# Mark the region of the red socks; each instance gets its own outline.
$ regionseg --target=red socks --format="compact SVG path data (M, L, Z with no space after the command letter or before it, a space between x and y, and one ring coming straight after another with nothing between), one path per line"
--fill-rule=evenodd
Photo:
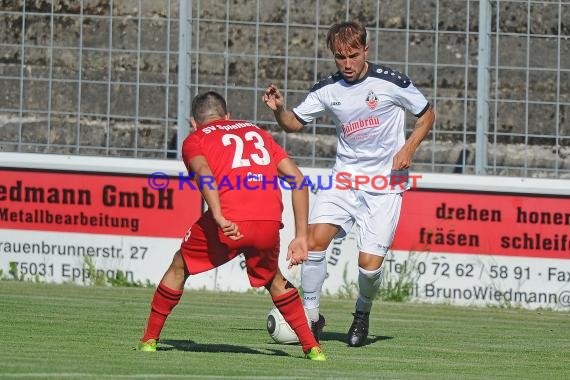
M291 289L290 291L272 299L275 305L288 323L297 335L302 346L303 352L306 352L316 346L320 346L318 342L315 339L309 327L303 305L299 295L297 289Z
M178 303L183 293L183 290L174 290L167 287L161 282L157 288L151 303L151 311L148 320L147 326L144 335L141 339L143 342L149 339L158 339L165 322L172 310Z
M314 337L309 327L301 299L300 298L297 289L292 289L286 293L272 299L275 305L298 336L304 353L316 346L320 346ZM183 293L183 290L174 290L167 287L161 282L157 288L151 303L151 310L146 329L141 341L145 341L149 339L158 339L165 322L174 307L178 304Z

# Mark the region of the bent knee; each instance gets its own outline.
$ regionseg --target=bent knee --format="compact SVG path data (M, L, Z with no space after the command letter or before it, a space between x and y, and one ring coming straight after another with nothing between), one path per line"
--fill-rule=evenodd
M185 263L180 250L178 250L174 255L173 259L170 266L168 270L174 273L175 275L180 276L184 276L187 274L187 270L185 264Z
M313 225L309 225L308 251L326 251L328 247L339 230L339 227L334 225L328 224L317 224Z
M325 251L326 252L331 243L333 239L334 235L332 237L328 238L322 238L318 237L315 239L310 237L308 240L308 251L312 251L317 252Z
M311 251L326 251L328 247L330 244L330 242L326 243L321 241L314 241L310 239L309 238L308 245L308 250Z

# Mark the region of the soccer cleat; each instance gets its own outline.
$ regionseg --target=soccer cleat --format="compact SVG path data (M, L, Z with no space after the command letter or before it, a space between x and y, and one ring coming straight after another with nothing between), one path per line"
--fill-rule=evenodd
M305 358L310 360L319 361L326 361L326 357L324 353L322 351L320 347L316 346L314 347L313 347L305 354Z
M317 342L320 342L320 336L322 333L323 329L326 324L324 316L321 314L319 314L319 318L316 322L314 321L310 321L310 325L313 335Z
M348 332L347 341L348 345L353 347L357 347L362 346L365 342L367 338L369 330L369 312L364 312L356 311L353 314L354 318L351 326Z
M150 352L155 352L157 348L157 343L155 339L147 339L149 340L143 342L139 342L136 348L137 351Z

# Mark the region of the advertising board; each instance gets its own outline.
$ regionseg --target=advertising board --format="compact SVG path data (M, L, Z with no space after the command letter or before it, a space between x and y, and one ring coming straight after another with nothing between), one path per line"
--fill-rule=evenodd
M170 161L14 154L0 154L4 165L0 169L0 268L3 276L25 280L84 284L109 283L120 280L143 284L157 284L188 228L202 213L201 193L187 185L184 167L180 162ZM465 305L511 305L534 309L539 308L570 310L570 181L557 180L415 173L415 188L404 193L403 207L394 242L384 261L384 287L406 287L414 300ZM355 227L344 239L334 239L327 252L328 274L324 286L325 293L356 296L358 275ZM200 289L243 291L250 289L245 270L243 256L213 271L190 277L186 287ZM285 261L286 247L294 235L290 191L282 189L284 208L280 264L282 271L296 285L300 285L300 267L289 270ZM328 183L330 178L328 169L301 168L310 184ZM318 191L327 191L314 186L309 194L311 205Z

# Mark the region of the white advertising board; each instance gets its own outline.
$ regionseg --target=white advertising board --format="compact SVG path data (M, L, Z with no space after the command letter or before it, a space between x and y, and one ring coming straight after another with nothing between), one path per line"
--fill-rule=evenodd
M544 308L570 311L570 181L449 175L417 174L417 189L406 192L401 217L392 249L385 258L383 286L399 281L412 283L412 299L427 302L482 306L515 306L533 309ZM356 288L358 275L355 229L342 240L334 240L327 252L328 274L323 291L333 294ZM302 169L317 184L319 176L328 178L330 171L321 169ZM286 229L282 235L283 245L291 239L293 231ZM299 284L299 271L295 269L289 275ZM280 267L287 273L283 259ZM289 195L284 191L284 203ZM329 180L321 178L321 184ZM311 203L315 196L312 192Z

